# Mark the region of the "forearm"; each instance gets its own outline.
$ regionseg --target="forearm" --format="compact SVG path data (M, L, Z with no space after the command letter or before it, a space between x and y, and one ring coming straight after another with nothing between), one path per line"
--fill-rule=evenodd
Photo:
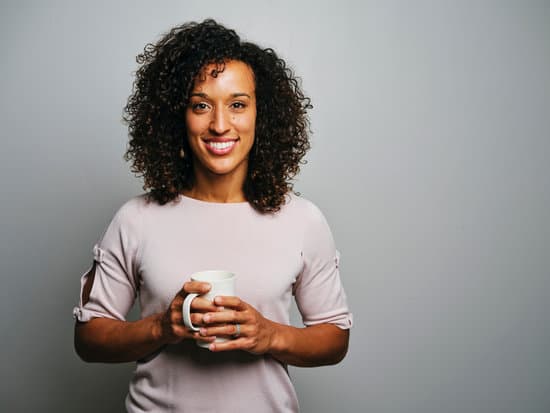
M82 359L89 362L124 362L135 361L154 352L167 343L162 334L161 321L161 313L137 321L131 322L102 318L96 318L84 323L77 322L75 326L75 350Z
M349 330L343 330L336 326L331 324L323 324L302 328L298 328L280 324L275 324L275 331L270 352L272 356L284 363L301 367L311 367L325 365L335 364L342 360L347 352L349 337Z

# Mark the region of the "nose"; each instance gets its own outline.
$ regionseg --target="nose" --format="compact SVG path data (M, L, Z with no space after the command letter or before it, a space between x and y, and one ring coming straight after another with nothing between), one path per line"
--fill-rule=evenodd
M218 107L213 111L213 115L211 120L210 127L211 131L218 135L222 135L227 132L230 128L228 117L228 114L222 108Z

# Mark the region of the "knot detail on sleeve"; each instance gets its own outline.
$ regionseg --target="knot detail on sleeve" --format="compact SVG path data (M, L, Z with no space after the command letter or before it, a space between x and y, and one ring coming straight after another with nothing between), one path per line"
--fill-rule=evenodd
M104 252L96 243L93 248L93 259L98 263L102 263L104 259Z
M80 321L82 318L82 310L78 307L74 307L73 310L73 318L76 320Z

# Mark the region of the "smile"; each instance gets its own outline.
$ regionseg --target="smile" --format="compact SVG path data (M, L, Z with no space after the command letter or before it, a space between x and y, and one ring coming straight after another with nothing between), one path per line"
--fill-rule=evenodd
M208 150L212 153L216 155L224 155L230 153L233 148L238 140L217 141L211 140L209 141L205 141L205 145Z

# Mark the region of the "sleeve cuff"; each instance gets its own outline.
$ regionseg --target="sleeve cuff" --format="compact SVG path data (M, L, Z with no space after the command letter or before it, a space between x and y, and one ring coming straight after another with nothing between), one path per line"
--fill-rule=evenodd
M106 315L105 314L94 311L78 306L77 306L73 308L73 317L76 321L81 322L87 322L94 318L99 318L106 317Z
M321 314L315 317L306 319L303 320L305 326L310 326L327 323L333 324L342 329L350 329L353 325L353 314L348 312L336 311L332 311L332 312Z

